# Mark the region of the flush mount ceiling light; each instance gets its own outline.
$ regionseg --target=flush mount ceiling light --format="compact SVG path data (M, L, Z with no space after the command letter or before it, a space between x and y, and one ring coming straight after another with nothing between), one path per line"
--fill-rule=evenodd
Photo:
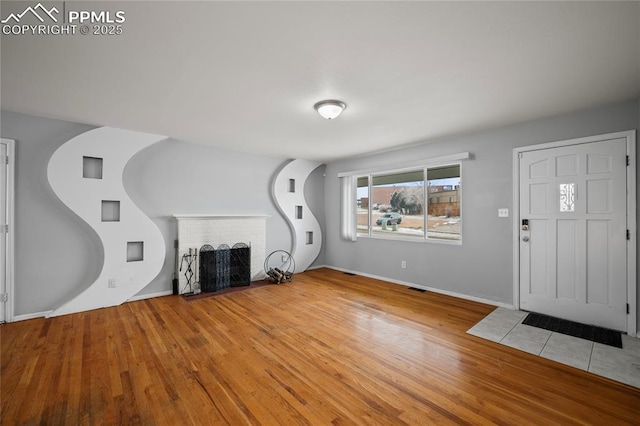
M346 108L346 104L344 102L337 100L322 100L324 101L317 102L314 107L320 115L324 118L329 120L337 118L342 112Z

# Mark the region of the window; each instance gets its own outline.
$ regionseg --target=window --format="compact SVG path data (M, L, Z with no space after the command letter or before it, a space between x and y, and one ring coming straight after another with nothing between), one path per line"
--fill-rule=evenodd
M560 198L559 196L560 206L560 212L575 212L575 183L565 183L559 185L559 190Z
M356 202L357 204L356 213L357 236L365 235L369 235L369 178L368 176L357 177L357 191Z
M461 240L461 234L460 195L461 183L460 164L447 166L427 168L427 184L429 196L427 220L427 235L429 239L452 240Z
M357 235L415 240L436 240L461 241L461 231L460 197L461 189L461 164L455 164L357 176L356 201L356 213Z
M424 169L390 174L372 175L372 183L371 187L373 204L371 208L371 231L373 235L386 235L395 233L404 237L424 238Z

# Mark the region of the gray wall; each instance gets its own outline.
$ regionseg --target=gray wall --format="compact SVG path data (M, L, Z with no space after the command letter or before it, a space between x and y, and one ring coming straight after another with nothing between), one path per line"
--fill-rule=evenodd
M95 232L58 200L49 185L46 172L49 159L56 149L71 138L93 128L92 126L3 111L0 117L2 137L16 140L16 172L15 229L16 249L14 315L27 315L51 310L81 291L93 282L100 272L103 260L102 246ZM171 215L177 213L236 214L264 214L272 216L267 220L267 252L278 249L291 250L292 233L271 199L270 182L286 158L258 156L168 139L139 152L128 164L123 177L125 188L134 202L155 221L164 236L167 249L165 264L159 276L138 294L143 295L171 290L174 256L173 242L177 237L177 225ZM305 186L305 194L312 210L323 223L324 179L321 166L310 177ZM322 251L315 264L325 264Z
M395 151L335 162L315 170L305 185L306 200L323 227L323 248L314 265L328 265L508 304L512 303L512 219L497 218L497 208L508 207L512 213L512 148L604 133L640 128L640 104L635 100L610 106L489 131L434 141ZM16 224L15 316L51 310L89 285L99 274L103 256L100 242L92 230L57 199L47 182L46 167L53 152L66 141L92 127L87 125L1 111L1 136L16 140ZM173 267L173 242L177 234L175 222L170 216L175 213L271 214L267 222L267 250L291 249L291 231L271 200L269 184L285 158L257 156L169 139L143 150L133 158L124 173L125 186L134 202L157 223L166 240L167 256L163 270L140 294L148 294L170 290ZM339 239L339 172L389 165L456 153L469 150L474 156L463 164L463 242L461 246L433 243L417 243L359 238L354 244ZM407 269L400 269L400 260L407 260Z
M310 209L320 224L322 235L322 239L323 243L319 254L317 258L312 264L310 268L325 266L326 246L324 242L326 241L326 224L324 199L326 166L322 165L313 171L305 183L304 191L306 200Z
M330 163L326 168L325 188L326 228L326 261L329 265L354 271L426 286L506 304L513 303L512 230L512 218L497 218L497 209L507 207L513 213L512 149L517 147L613 132L640 128L640 112L638 99L610 106L483 132L439 140L399 150ZM389 165L396 165L422 158L426 159L467 151L472 152L473 159L464 161L462 169L462 220L463 244L422 243L363 238L355 242L346 242L339 238L339 221L340 193L338 173ZM407 260L407 269L400 269L400 260Z
M266 253L279 249L292 250L292 234L286 221L278 210L271 196L271 180L287 160L283 158L259 156L228 150L213 148L173 139L169 139L153 145L140 152L130 161L125 170L123 180L129 196L158 226L166 241L167 252L163 269L159 276L139 293L146 294L169 290L175 261L174 241L177 237L177 224L172 215L176 214L267 215ZM305 186L305 195L314 214L323 216L323 177L318 172L321 167L310 176ZM322 252L315 263L324 263Z
M15 294L9 296L14 298L14 315L28 314L48 311L68 300L97 278L103 261L102 245L97 235L87 224L69 210L56 196L49 185L47 177L47 166L50 158L57 148L70 139L94 127L2 111L0 118L2 137L16 140L15 215Z

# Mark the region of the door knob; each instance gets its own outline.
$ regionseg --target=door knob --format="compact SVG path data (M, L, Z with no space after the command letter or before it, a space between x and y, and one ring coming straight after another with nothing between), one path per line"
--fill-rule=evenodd
M529 236L523 236L522 239L522 241L527 242L529 241Z

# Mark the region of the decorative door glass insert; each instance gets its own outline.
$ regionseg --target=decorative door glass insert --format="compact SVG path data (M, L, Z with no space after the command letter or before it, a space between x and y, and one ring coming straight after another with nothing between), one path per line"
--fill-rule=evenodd
M575 212L575 183L564 183L559 185L559 190L560 212Z

